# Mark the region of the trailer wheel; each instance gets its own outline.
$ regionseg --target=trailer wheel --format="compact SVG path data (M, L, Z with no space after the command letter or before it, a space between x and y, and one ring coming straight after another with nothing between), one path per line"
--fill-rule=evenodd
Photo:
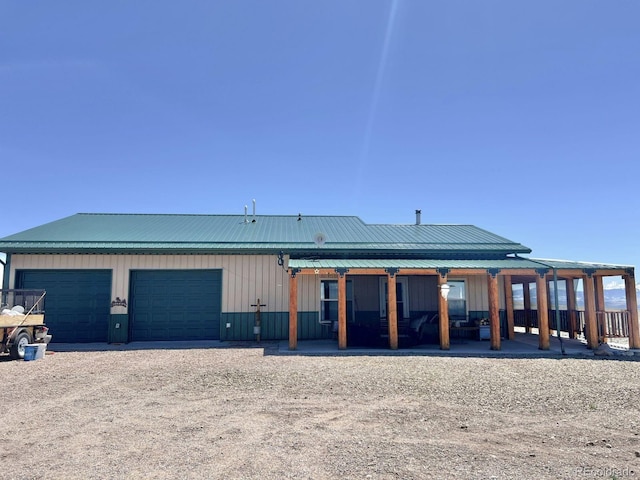
M10 350L10 357L13 359L20 359L24 358L25 350L25 346L31 343L31 336L27 331L23 330L17 334L15 340L12 344Z

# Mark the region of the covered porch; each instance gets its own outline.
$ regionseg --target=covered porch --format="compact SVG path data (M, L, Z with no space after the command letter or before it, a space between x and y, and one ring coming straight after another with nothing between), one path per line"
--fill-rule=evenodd
M613 335L627 337L629 348L640 348L637 303L633 268L610 265L528 259L515 256L496 260L408 260L321 259L311 260L289 259L289 349L296 350L299 336L299 314L314 316L314 309L320 322L324 322L333 332L339 350L358 345L353 334L365 325L374 336L376 328L390 350L399 349L403 338L416 333L412 328L418 318L429 318L439 349L448 351L455 336L480 338L480 329L487 328L488 349L501 351L503 340L515 340L517 327L530 334L535 331L538 350L549 350L552 334L559 324L566 338L577 339L581 334L591 350ZM625 312L607 312L604 307L602 280L607 276L621 276L625 281L626 307ZM567 308L561 311L557 298L559 287L563 281L566 286ZM575 286L580 279L583 287L583 310L576 309ZM514 301L514 285L520 285L525 294L521 305ZM464 293L449 297L456 282L463 282ZM449 304L464 300L464 315ZM531 304L533 283L535 292L535 309Z

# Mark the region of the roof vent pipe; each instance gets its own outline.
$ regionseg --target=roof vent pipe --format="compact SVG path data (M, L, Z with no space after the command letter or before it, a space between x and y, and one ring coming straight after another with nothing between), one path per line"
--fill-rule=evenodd
M248 223L247 212L248 214L248 207L246 204L244 207L245 214L244 212L244 223Z
M256 220L256 200L254 199L252 200L253 206L253 218L252 222L255 222Z
M416 217L416 225L420 225L421 223L421 210L416 209L415 211Z

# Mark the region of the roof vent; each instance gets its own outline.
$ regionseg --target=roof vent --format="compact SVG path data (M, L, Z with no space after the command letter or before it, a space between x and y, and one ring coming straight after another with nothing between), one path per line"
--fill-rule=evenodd
M420 225L421 223L421 210L417 209L415 210L416 218L416 225Z
M253 206L253 216L252 223L255 223L256 221L256 200L254 199L252 200Z

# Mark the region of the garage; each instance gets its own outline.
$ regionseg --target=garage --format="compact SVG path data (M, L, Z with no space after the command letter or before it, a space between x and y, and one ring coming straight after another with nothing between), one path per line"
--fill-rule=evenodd
M130 285L130 341L209 340L220 339L220 329L222 286L222 270L138 270L131 272Z
M45 321L52 335L52 342L82 343L87 342L106 342L107 338L110 313L110 303L112 274L111 270L18 270L17 275L17 288L32 289L46 289L45 306Z

